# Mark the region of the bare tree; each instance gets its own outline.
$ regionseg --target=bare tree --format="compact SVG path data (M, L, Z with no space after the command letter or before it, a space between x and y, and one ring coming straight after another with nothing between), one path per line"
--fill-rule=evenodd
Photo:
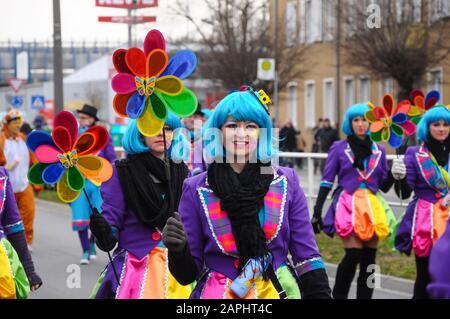
M428 3L433 0L422 1L406 0L379 0L372 3L367 0L352 1L346 0L340 9L344 17L347 38L341 43L347 54L346 62L351 65L362 67L372 74L376 78L385 78L390 77L396 80L399 86L398 100L407 98L415 85L422 82L429 69L443 62L450 52L450 32L448 32L448 20L441 18L434 12L428 12Z
M215 80L219 80L224 87L228 89L238 88L241 84L258 84L258 87L263 87L271 93L273 82L256 82L257 72L257 58L275 57L274 43L270 29L267 1L243 0L203 0L209 12L209 18L200 20L191 13L187 2L178 0L175 9L178 16L182 16L193 24L199 36L197 40L203 49L199 52L200 70L202 76ZM302 71L299 67L303 59L303 48L297 45L286 47L284 42L285 38L284 28L281 27L278 39L278 66L279 88L281 89L294 78L300 77Z

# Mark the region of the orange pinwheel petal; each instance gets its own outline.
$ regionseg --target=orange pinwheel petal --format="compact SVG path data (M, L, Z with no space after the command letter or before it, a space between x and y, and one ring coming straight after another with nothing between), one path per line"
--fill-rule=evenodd
M384 123L380 121L375 121L375 122L371 124L370 128L371 132L375 132L374 133L379 131L383 129L384 127Z
M146 62L146 73L148 78L154 77L158 77L164 70L166 67L168 63L168 57L166 52L160 49L156 49L152 51L151 51L147 57Z

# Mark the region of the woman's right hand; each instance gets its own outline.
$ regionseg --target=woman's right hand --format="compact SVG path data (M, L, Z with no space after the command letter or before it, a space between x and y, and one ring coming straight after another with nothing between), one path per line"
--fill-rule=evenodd
M319 234L323 228L323 223L321 215L321 211L319 211L315 206L313 216L311 220L312 227L315 234Z
M184 251L187 243L187 238L185 230L178 212L174 212L174 217L170 217L167 221L165 226L163 230L162 239L164 244L168 249L171 252L179 253Z
M393 176L395 180L401 180L405 178L406 174L406 167L404 163L402 158L396 158L393 160L393 164L391 170L392 176Z

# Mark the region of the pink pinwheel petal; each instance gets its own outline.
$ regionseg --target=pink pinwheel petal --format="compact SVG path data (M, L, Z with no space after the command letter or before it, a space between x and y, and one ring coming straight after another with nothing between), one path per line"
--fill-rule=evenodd
M401 124L398 124L403 128L405 135L409 135L407 136L413 135L416 131L416 127L414 123L412 121L408 120Z
M408 114L409 111L411 106L410 102L407 100L402 100L397 106L395 111L394 114L403 113Z
M161 32L155 29L149 31L144 41L144 50L145 56L149 56L147 55L152 51L156 49L160 49L164 51L166 50L165 40L164 37Z
M119 73L112 78L111 86L114 91L119 94L128 94L132 93L137 90L136 89L135 78L133 75L126 73Z
M390 116L393 114L394 104L394 98L389 94L385 94L383 97L383 106L385 110L387 115Z
M115 51L114 51L112 59L113 60L113 64L116 70L120 73L125 73L132 74L132 72L128 67L126 63L125 57L127 49L119 49Z
M37 160L41 163L49 164L58 162L58 155L62 153L61 151L51 146L47 145L41 145L36 149L35 153Z
M56 116L53 122L53 127L55 128L59 126L65 127L69 132L71 137L71 141L72 143L71 147L73 147L73 143L74 143L78 135L78 123L75 117L71 112L65 111L60 111Z
M125 57L126 63L128 67L133 73L135 75L141 77L145 77L146 75L146 57L143 51L137 48L131 48L127 50Z

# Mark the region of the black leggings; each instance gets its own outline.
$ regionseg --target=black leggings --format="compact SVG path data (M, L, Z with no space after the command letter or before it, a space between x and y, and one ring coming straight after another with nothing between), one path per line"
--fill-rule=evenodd
M429 257L421 257L415 256L416 266L416 280L414 286L414 292L413 299L429 299L429 296L426 290L427 285L429 284L431 280L430 275L428 269L429 261Z

